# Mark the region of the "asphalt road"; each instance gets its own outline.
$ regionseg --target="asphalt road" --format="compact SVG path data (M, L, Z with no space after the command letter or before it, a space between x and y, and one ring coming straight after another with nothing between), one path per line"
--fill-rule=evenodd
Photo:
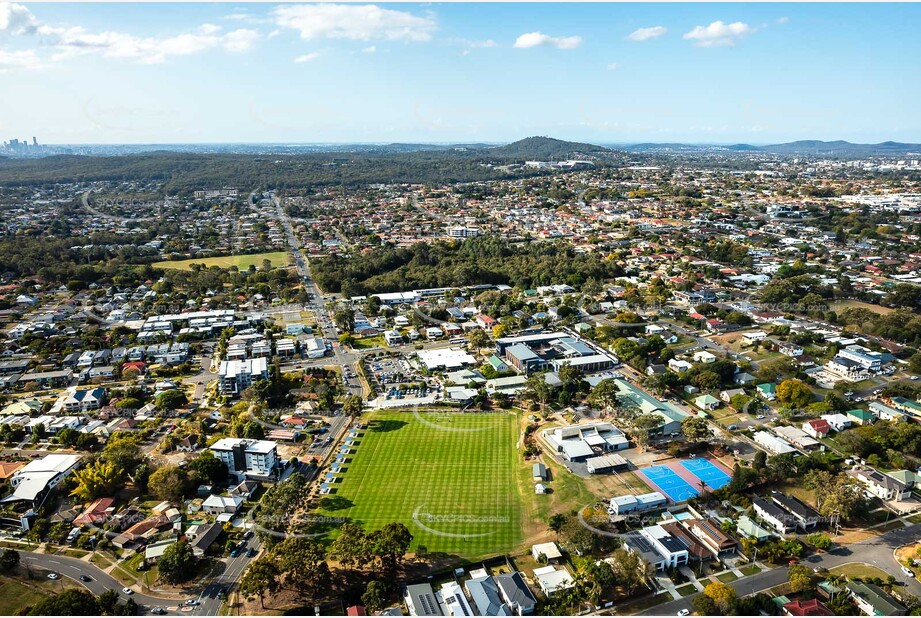
M906 544L916 542L921 534L921 523L904 528L893 530L873 539L843 547L843 553L833 553L817 554L801 562L813 568L821 567L828 569L845 564L856 562L871 564L895 576L900 584L905 585L912 595L921 596L921 582L914 578L908 578L901 572L899 563L895 559L893 553L896 548ZM787 568L778 568L741 578L730 584L740 596L750 595L789 581ZM691 596L661 604L639 613L639 615L675 615L682 609L693 610L691 603Z
M180 613L177 600L154 597L139 593L128 595L122 592L123 584L91 563L65 556L20 551L21 562L32 568L53 572L72 579L97 596L109 590L117 590L122 601L132 597L137 602L147 614L153 607L161 607L174 614ZM88 575L91 579L88 583L79 579L81 575Z

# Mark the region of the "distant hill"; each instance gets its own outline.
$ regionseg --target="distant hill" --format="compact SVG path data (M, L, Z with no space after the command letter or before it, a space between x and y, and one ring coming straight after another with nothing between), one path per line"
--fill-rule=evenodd
M714 152L725 151L775 154L784 155L805 155L839 157L902 156L913 154L921 154L921 144L903 143L889 141L877 144L858 144L840 140L834 141L803 140L793 142L759 146L747 144L719 145L669 143L669 144L644 143L625 146L624 150L631 152Z
M526 138L509 144L485 149L483 153L491 157L524 160L561 160L579 158L595 158L603 156L616 154L617 151L597 145L565 141L548 137L536 136Z

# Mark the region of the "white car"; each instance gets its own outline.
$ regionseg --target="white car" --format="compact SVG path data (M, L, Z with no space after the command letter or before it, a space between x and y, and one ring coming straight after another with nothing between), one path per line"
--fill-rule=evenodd
M47 578L50 580L55 580L59 579L59 575L57 573L51 572L49 574L48 572Z
M127 595L129 595L129 596L134 594L134 591L131 589L127 587L123 587L125 588L122 588L122 592Z
M904 574L911 577L915 577L915 575L913 571L902 565L901 569Z
M196 599L190 599L185 602L185 605L190 606L195 606L199 605L199 601Z
M680 610L677 614L679 616L687 616L690 614L690 610L689 610L685 608L685 609Z

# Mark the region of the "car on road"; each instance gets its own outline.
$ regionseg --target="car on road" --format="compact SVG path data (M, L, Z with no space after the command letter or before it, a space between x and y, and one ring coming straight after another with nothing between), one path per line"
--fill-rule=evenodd
M755 418L759 420L763 419L766 417L762 414L758 414Z
M235 558L238 556L239 552L237 549L235 549L230 552L230 558Z
M152 614L158 615L162 615L166 614L166 610L164 608L160 607L156 607L151 610Z
M685 609L681 609L677 614L679 616L688 616L690 613L690 609L689 611L686 607Z
M902 565L901 569L904 574L911 577L915 577L915 575L913 571Z
M248 540L252 538L254 536L254 532L252 530L248 530L248 531L244 533L243 538L244 539Z
M134 594L134 592L131 588L125 587L123 587L122 590L123 593L129 596Z
M734 431L738 430L738 425L732 424L734 425L730 425L726 428L730 431Z
M86 575L81 575L80 574L79 579L84 582L88 582L92 581L92 578Z
M252 548L249 548L247 553L247 557L251 558L255 557L256 553L257 553L255 549L255 548L250 547Z
M185 600L185 605L195 607L193 606L197 606L201 603L196 599L190 599L186 601Z
M50 580L56 580L60 577L57 573L51 572L47 574L47 578Z

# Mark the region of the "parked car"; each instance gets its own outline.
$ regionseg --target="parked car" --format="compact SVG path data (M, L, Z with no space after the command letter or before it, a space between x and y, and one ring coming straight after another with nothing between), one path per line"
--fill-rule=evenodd
M122 590L123 593L129 596L134 594L134 592L131 588L125 587L123 587Z
M59 579L59 575L57 573L51 572L49 574L48 572L47 578L50 580L55 580Z
M676 614L679 616L683 616L681 617L687 616L691 613L690 612L689 610L685 608L686 609L682 609Z

